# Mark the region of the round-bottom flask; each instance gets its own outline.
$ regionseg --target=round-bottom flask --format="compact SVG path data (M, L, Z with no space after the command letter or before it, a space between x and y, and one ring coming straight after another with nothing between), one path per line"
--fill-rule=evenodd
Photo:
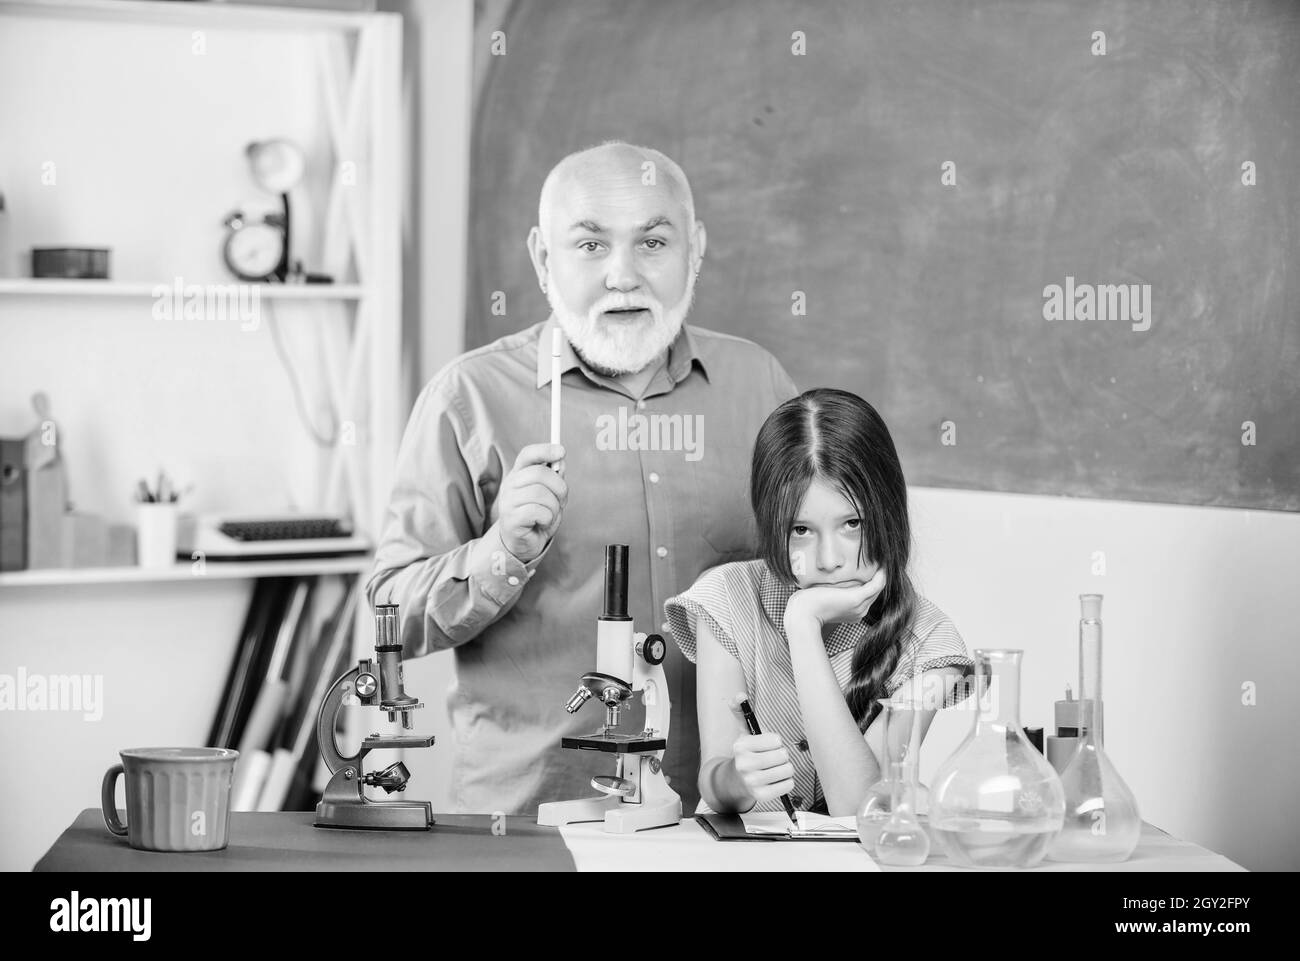
M957 864L972 867L1028 867L1040 862L1063 825L1065 802L1060 777L1028 740L1019 721L1020 650L975 650L975 657L980 696L979 709L971 733L935 774L928 828L931 835Z

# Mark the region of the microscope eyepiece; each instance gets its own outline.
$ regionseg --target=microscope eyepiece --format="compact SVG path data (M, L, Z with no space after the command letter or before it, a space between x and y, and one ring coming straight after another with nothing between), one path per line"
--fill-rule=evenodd
M628 545L615 544L606 546L603 619L610 620L628 620L628 565L629 549Z
M378 605L374 607L375 619L375 648L401 646L400 632L399 609L398 605Z

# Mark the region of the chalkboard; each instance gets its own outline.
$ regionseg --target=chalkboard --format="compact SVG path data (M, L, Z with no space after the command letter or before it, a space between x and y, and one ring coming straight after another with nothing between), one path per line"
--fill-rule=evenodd
M911 484L1300 511L1300 4L1273 2L802 2L795 0L523 0L478 29L467 332L472 347L534 323L547 313L523 247L546 171L569 151L614 137L657 146L678 160L690 178L710 242L691 323L754 339L778 356L801 388L828 385L852 390L874 403L890 426ZM1120 289L1149 293L1147 320L1118 298ZM1102 287L1099 312L1080 320L1072 309Z

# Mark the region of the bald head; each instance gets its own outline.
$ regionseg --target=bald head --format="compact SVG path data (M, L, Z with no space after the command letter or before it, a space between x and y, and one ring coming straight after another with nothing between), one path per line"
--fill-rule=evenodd
M539 201L538 225L545 242L549 245L555 241L554 228L564 229L571 225L558 223L565 213L594 201L618 203L630 193L658 192L672 198L684 211L683 223L676 225L687 236L694 226L695 210L690 185L680 166L660 151L619 141L612 141L572 153L560 161L549 173L543 185Z

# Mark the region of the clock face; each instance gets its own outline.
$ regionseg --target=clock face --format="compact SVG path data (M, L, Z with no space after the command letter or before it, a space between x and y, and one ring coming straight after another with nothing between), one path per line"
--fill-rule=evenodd
M254 223L233 230L225 244L225 258L229 267L242 279L261 280L273 274L280 262L283 245L283 232L277 227L263 223Z

